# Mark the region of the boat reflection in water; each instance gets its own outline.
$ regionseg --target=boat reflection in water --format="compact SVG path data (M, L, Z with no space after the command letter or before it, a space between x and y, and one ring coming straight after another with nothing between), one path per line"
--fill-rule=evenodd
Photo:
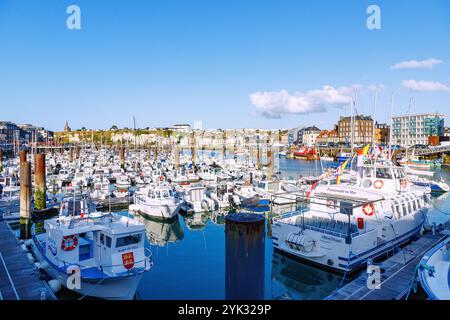
M343 276L339 274L331 272L291 258L284 255L278 252L274 252L272 266L272 299L301 300L321 300L328 296L339 287Z
M199 231L204 230L209 219L209 213L207 212L198 212L191 214L184 217L187 228L192 231Z
M177 216L170 220L153 219L136 214L135 218L144 224L145 226L147 237L150 244L162 247L165 247L169 243L175 243L181 241L184 237L184 231Z
M264 300L265 270L265 220L264 216L256 214L240 213L236 213L226 216L226 225L225 229L226 245L225 268L225 278L226 300Z

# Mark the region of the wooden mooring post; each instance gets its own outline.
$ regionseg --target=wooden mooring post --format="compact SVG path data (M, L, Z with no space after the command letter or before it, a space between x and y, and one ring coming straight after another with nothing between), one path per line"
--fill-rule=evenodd
M20 217L20 239L29 239L31 236L31 189L32 185L31 178L31 163L26 160L26 151L22 150L20 153Z

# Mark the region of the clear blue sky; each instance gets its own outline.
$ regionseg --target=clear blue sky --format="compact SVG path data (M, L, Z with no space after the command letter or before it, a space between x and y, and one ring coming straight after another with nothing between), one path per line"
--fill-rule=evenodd
M401 0L391 1L371 0L314 1L290 0L79 0L0 0L0 119L46 126L54 130L61 130L66 119L73 128L108 128L113 124L132 127L134 115L140 127L165 126L202 120L206 128L258 127L267 128L286 128L314 124L322 128L331 128L340 115L349 115L349 106L320 103L321 112L306 114L294 111L277 115L270 102L264 101L275 116L265 118L249 97L254 93L275 93L285 89L289 95L311 96L308 91L321 89L326 85L336 88L358 84L364 86L383 84L385 89L380 92L378 120L388 122L390 94L395 91L395 113L406 113L409 97L414 96L413 112L439 111L450 114L450 0ZM75 3L81 7L81 30L67 30L66 25L66 7ZM381 7L382 30L368 30L366 9L372 3ZM373 92L365 90L359 94L358 113L373 114ZM441 62L431 68L390 68L395 64L416 60L419 64L430 59ZM411 79L414 91L409 91L401 83Z

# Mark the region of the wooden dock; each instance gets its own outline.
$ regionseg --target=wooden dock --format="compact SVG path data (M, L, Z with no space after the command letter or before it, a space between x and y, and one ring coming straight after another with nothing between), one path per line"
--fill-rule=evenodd
M405 298L410 290L412 282L416 273L416 269L425 253L447 237L444 233L436 234L428 233L409 245L378 265L382 271L381 278L381 284L375 289L369 289L367 284L368 276L367 272L362 272L361 275L326 298L326 300L400 300Z
M0 221L0 300L55 300L57 299L44 280L41 279L41 274L28 259L25 251L21 247L20 243L13 233L9 225L4 221Z

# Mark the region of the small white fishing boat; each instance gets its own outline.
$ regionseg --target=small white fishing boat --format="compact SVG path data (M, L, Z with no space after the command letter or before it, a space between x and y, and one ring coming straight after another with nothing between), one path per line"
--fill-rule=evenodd
M134 205L130 206L131 208L136 210L149 217L164 219L171 219L177 216L181 203L175 196L174 191L170 185L166 184L162 184L160 185L152 185L136 193L134 199Z
M192 213L199 213L207 211L211 211L214 210L215 205L213 200L207 197L206 192L206 188L202 186L198 185L199 186L184 186L183 197L184 200L180 208L185 212Z
M419 279L423 289L431 300L450 300L450 238L447 239L426 253L419 266Z
M125 300L133 299L137 288L144 273L149 271L153 265L151 258L151 251L144 249L145 231L144 224L121 215L110 213L91 212L86 202L82 201L70 201L62 204L60 217L45 220L44 232L38 233L34 226L32 230L32 249L33 253L45 271L54 279L58 280L63 286L80 294L106 299ZM77 275L79 275L79 284L77 284Z
M20 186L7 186L3 188L3 192L0 196L0 205L8 205L15 202L18 202L19 198L20 190Z

